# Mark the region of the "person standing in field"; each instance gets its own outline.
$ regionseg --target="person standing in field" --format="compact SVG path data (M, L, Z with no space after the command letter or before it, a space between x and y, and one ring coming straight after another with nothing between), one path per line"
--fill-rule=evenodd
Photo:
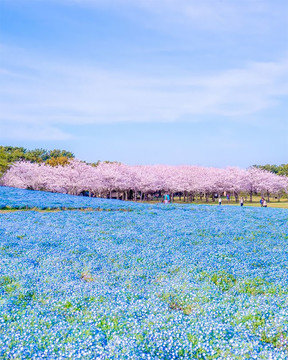
M267 207L267 202L264 198L263 205L263 207Z
M220 195L218 201L219 205L223 204L222 203L222 200Z
M241 197L240 202L240 206L243 206L244 205L244 201L243 197Z
M164 197L164 203L170 203L170 198L169 194L165 194Z

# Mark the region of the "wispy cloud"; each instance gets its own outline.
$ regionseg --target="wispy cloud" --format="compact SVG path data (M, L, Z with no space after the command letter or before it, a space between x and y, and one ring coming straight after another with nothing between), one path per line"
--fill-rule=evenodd
M48 126L44 124L30 124L23 122L19 124L14 122L7 121L7 122L1 120L0 125L0 139L10 140L16 141L19 140L23 140L32 141L30 140L39 141L62 141L72 139L74 137L70 134L62 131L56 127Z
M205 29L215 31L235 31L243 33L262 33L270 30L274 26L282 26L284 32L286 27L288 8L288 3L284 0L50 0L49 3L64 4L72 6L108 9L114 9L129 17L133 17L139 19L148 26L164 28L173 32L177 32L177 29L185 27ZM44 3L48 0L2 0L2 2L13 3Z
M288 57L287 46L288 2L283 0L0 0L0 11L6 21L1 31L0 56L0 142L27 145L34 147L60 142L75 152L81 149L81 157L92 160L110 158L130 163L173 162L201 163L209 165L248 164L261 162L282 163L287 152Z
M285 27L285 19L287 22L287 2L280 0L186 0L54 0L54 1L72 5L107 8L114 8L125 11L127 16L131 15L135 16L133 9L140 9L144 14L148 12L150 16L144 16L146 24L160 27L165 26L167 30L172 28L173 31L177 31L177 27L197 27L203 29L225 31L255 32L260 33L270 30L271 26L282 23Z
M210 76L188 76L147 77L134 73L120 73L92 67L69 64L57 61L56 63L41 61L36 57L12 53L6 59L6 64L0 70L1 90L0 111L0 133L2 138L43 139L65 140L72 136L60 130L62 124L79 124L137 122L153 122L202 121L203 116L221 116L229 118L229 121L245 121L245 117L277 106L288 94L288 59L265 63L252 63L241 69L233 69L216 73Z
M251 63L240 69L232 69L205 76L192 75L188 76L144 77L140 74L110 71L93 67L74 65L59 61L55 63L34 57L21 54L15 57L15 52L7 57L5 63L0 70L2 88L0 90L0 121L1 125L0 132L8 136L7 126L13 124L18 129L13 132L15 137L29 136L32 127L39 136L45 137L47 127L55 139L70 136L57 128L61 124L77 124L135 122L154 122L201 121L203 116L223 116L232 121L245 121L245 117L278 106L288 94L288 59L271 62ZM23 131L24 126L29 130Z

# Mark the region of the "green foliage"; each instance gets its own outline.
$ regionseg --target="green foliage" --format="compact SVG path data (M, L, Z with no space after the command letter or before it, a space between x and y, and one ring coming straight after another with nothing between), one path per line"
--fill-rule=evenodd
M0 277L0 288L2 287L5 292L9 294L14 292L15 291L20 287L18 283L11 277L7 276L4 276Z
M92 167L97 167L101 162L99 159L97 162L89 163Z
M30 291L32 292L22 293L18 294L16 301L15 299L15 304L20 305L24 307L28 305L30 302L35 301L37 297L35 292L34 291Z
M271 344L273 347L278 348L286 348L284 349L288 350L287 344L287 340L288 336L286 333L280 332L275 333L277 334L272 335L268 335L263 331L261 335L261 341Z
M57 163L58 161L60 165L66 165L70 159L74 158L74 154L68 151L56 149L52 150L40 149L28 150L22 147L0 146L0 178L4 173L8 169L10 165L17 161L23 160L27 160L27 161L40 163L45 162L52 160L53 166L59 165Z
M0 286L6 286L13 283L14 280L12 280L14 279L8 276L2 276L0 279Z
M189 342L192 343L193 346L196 346L197 345L199 341L197 337L198 336L196 336L192 334L188 333L187 336Z
M265 165L253 165L253 167L268 171L274 173L278 175L283 175L288 176L288 164L274 165L267 164Z
M63 306L64 309L72 309L73 308L73 304L69 301L67 301Z
M185 315L190 315L194 312L198 311L199 309L199 305L194 303L192 305L189 299L189 296L187 299L180 296L175 293L169 292L168 293L164 293L156 295L164 302L167 303L170 310L173 310L180 311Z
M48 165L53 167L58 166L64 166L69 164L70 160L68 157L64 156L59 156L61 157L53 157L45 161L47 162L44 162Z
M253 296L264 294L269 292L269 283L265 280L259 277L257 277L253 279L248 279L239 285L238 293L245 293Z
M58 158L63 157L70 158L74 158L74 154L68 151L64 150L54 149L55 150L48 151L48 155L47 159L43 159L44 161L49 159L52 158Z
M216 273L214 273L211 277L211 281L223 291L227 291L234 286L236 282L236 278L231 274L228 273L224 271L220 271Z
M244 323L247 329L251 329L254 334L258 329L260 327L264 327L266 323L266 319L265 318L260 312L255 312L257 313L245 315L241 318L236 321L239 323Z
M178 268L177 266L175 267L170 267L172 268L168 269L168 273L171 275L177 274L181 269L178 265Z

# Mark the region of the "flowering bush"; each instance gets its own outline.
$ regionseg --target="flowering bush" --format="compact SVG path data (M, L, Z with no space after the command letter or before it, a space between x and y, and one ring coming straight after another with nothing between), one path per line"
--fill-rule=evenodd
M288 235L287 210L264 208L218 207L182 205L135 205L128 211L63 211L55 213L31 211L0 213L0 358L9 359L77 359L287 359L288 340L287 281L287 247ZM75 197L66 195L40 193L16 190L17 198L12 199L10 189L3 188L7 198L1 197L1 205L36 206L40 207L69 204L91 207L91 200L107 209L122 209L123 202Z

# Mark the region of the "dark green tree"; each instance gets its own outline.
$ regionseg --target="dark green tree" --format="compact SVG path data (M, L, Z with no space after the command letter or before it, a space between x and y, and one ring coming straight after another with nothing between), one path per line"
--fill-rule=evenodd
M69 162L68 160L64 160L63 158L68 159L74 158L74 154L66 150L62 150L56 149L52 150L48 150L40 148L41 149L28 150L23 147L4 146L0 146L0 178L7 169L8 169L10 165L17 161L22 160L26 160L31 162L35 162L39 163L46 162L52 159L52 163L58 163L55 159L62 158L59 162L65 164Z

